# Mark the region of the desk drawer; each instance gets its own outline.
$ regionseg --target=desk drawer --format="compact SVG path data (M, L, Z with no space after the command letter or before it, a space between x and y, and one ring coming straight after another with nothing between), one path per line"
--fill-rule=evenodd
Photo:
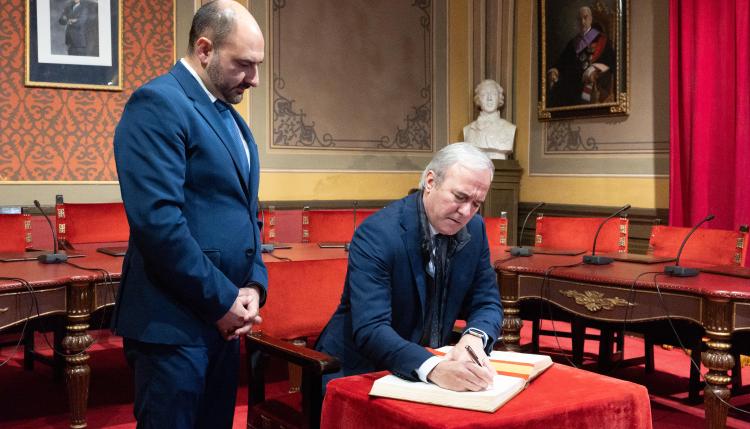
M662 291L663 306L656 291L622 288L556 279L551 279L543 286L543 278L520 275L519 280L519 299L530 298L542 298L570 312L586 318L605 321L622 321L626 320L631 322L666 319L668 315L673 318L690 320L702 324L702 299L698 297Z
M66 291L64 286L52 289L10 293L0 295L0 330L10 327L26 320L32 319L41 316L57 314L65 314L66 310ZM34 302L34 297L36 300L36 305Z
M105 283L105 282L95 284L95 295L93 312L104 307L114 305L119 287L119 282L114 282Z

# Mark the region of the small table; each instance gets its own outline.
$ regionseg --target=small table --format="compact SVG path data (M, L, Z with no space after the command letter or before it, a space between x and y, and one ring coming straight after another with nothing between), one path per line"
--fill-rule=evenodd
M508 428L521 429L561 427L623 429L652 428L649 396L646 387L629 382L557 364L555 364L533 381L526 389L493 413L488 413L382 398L370 397L368 393L374 381L388 372L382 372L346 377L334 380L328 384L322 412L321 428L370 427L404 428L415 429L432 428L473 429Z

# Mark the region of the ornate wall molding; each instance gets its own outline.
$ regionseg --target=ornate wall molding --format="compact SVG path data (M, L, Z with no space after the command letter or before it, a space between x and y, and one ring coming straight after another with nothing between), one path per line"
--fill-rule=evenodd
M434 145L432 133L433 113L432 81L433 77L433 6L431 0L369 2L365 1L333 2L322 0L274 0L272 4L271 23L273 38L272 63L272 128L271 149L294 149L432 152ZM391 98L383 99L377 93L390 90ZM362 23L357 32L348 31L354 23ZM315 35L305 33L314 29Z

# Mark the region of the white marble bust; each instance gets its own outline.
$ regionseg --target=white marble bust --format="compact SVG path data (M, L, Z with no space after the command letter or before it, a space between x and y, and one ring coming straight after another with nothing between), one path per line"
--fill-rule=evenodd
M508 159L508 155L513 152L516 126L510 122L500 117L499 110L504 104L504 90L498 83L488 78L477 85L474 98L475 104L481 109L478 118L463 128L464 141L472 144L485 152L491 159Z

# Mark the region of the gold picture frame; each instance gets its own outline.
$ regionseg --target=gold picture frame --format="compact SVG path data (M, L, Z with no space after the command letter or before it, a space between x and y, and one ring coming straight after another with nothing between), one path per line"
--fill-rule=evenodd
M113 91L122 91L122 0L26 0L26 59L25 86L108 90Z
M539 0L539 88L538 116L540 120L570 119L584 117L621 116L629 114L630 96L629 68L630 34L630 9L629 0L591 0L555 1Z

